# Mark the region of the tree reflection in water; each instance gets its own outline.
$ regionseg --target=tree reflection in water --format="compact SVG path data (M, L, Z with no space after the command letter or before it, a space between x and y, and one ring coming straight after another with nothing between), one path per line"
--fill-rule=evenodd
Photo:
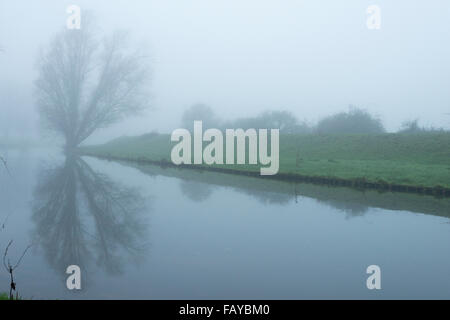
M213 193L214 189L213 185L200 182L185 180L180 180L180 187L182 194L191 200L195 202L202 202L210 198Z
M36 225L35 235L39 244L43 249L49 264L59 272L65 273L67 266L76 264L85 270L92 262L110 274L121 274L124 270L125 264L133 264L142 259L147 248L146 234L147 226L141 214L147 208L144 199L137 190L125 187L113 181L106 176L94 171L81 157L71 156L66 158L64 165L41 172L34 195L33 214L33 219Z

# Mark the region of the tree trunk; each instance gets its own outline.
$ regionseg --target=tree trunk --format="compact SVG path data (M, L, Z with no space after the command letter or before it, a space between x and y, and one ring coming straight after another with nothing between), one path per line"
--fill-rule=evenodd
M71 138L66 138L66 143L64 151L66 155L73 155L75 152L78 146L78 143L75 142L75 139Z

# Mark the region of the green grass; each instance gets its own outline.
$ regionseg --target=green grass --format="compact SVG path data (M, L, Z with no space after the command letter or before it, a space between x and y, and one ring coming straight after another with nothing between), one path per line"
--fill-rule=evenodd
M420 134L342 135L281 135L280 140L280 164L279 177L288 177L297 178L312 177L331 182L336 181L353 183L358 182L369 183L379 186L404 186L422 188L450 188L450 133L446 132ZM175 143L170 142L170 135L153 135L149 134L138 137L123 137L102 145L84 147L80 149L83 154L115 159L170 163L170 152ZM242 172L258 172L261 165L215 165L213 167Z
M4 293L0 293L0 301L3 300L10 300L9 295L10 294ZM12 298L14 299L12 300L22 300L20 296L16 296Z

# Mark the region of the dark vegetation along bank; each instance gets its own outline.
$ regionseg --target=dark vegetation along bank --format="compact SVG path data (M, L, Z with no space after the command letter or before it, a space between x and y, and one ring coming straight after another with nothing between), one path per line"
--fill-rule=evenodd
M422 193L443 196L450 196L450 133L441 131L415 133L345 134L280 134L280 167L278 175L261 177L259 173L260 165L184 165L180 167L259 177L263 179L274 179L364 188L371 188L383 190ZM108 159L125 160L162 165L167 167L174 166L170 159L170 152L175 143L170 141L170 135L153 133L135 137L122 137L101 145L83 147L79 149L82 154Z

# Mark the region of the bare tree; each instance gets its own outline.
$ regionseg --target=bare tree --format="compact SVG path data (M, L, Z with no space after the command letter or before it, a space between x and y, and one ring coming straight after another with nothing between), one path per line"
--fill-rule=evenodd
M185 128L193 131L193 125L195 120L202 120L204 128L216 128L221 126L221 121L216 115L211 107L202 103L198 103L191 106L185 110L182 116L181 125Z
M145 57L140 50L131 50L127 44L128 37L126 33L117 32L101 41L95 32L93 25L85 21L82 28L78 30L64 30L55 37L47 50L41 53L38 62L39 76L35 83L37 103L41 117L49 128L59 133L65 138L66 148L70 150L75 148L95 131L100 128L108 126L129 115L134 114L148 105L148 96L146 92L149 76L149 70Z
M5 250L3 257L3 264L5 269L10 275L10 291L9 296L10 300L14 300L13 291L16 291L16 299L18 299L17 288L16 290L16 285L13 274L14 270L18 268L23 258L27 252L28 250L32 245L28 245L25 249L20 257L17 262L13 265L10 261L8 257L8 251L13 242L12 239L8 244Z

